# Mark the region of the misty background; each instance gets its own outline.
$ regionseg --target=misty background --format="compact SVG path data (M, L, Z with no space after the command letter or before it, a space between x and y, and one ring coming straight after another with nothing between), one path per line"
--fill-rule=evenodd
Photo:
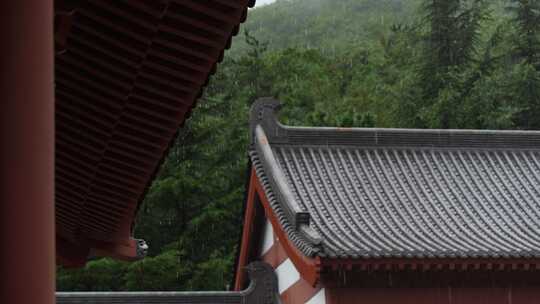
M256 3L255 7L261 6L264 5L269 4L275 1L276 0L257 0Z

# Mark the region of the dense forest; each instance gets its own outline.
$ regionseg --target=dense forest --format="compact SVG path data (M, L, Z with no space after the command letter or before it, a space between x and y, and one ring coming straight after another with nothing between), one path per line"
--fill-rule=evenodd
M91 260L85 268L73 270L58 269L57 290L223 290L230 286L242 218L247 166L246 148L249 106L259 96L275 96L285 104L281 118L286 124L355 127L459 128L494 129L540 129L540 0L278 0L274 4L251 10L243 33L235 39L235 43L211 81L193 116L180 133L168 157L145 199L137 220L135 235L148 241L150 248L149 257L137 262L127 263L104 259Z

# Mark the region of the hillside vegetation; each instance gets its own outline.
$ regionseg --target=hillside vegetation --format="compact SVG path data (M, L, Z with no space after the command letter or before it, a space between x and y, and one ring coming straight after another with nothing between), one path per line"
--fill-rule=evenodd
M245 26L258 40L267 42L271 50L294 47L312 49L319 49L324 55L336 55L344 51L377 39L378 36L387 32L394 23L410 23L414 18L414 14L418 7L419 0L336 0L332 1L324 0L278 0L275 4L252 10ZM232 53L235 54L246 50L248 46L242 37L237 37L234 42Z
M250 15L243 27L248 30L255 37L261 41L267 42L270 50L274 50L294 47L298 48L317 49L327 56L340 55L360 46L377 42L381 37L389 33L392 26L418 23L423 16L421 9L422 0L278 0L274 4L261 7L250 11ZM233 47L229 54L235 56L245 53L249 46L241 35L234 39ZM503 14L507 0L491 0L489 5L498 18Z
M58 286L60 290L224 290L230 284L242 220L247 164L248 111L254 100L262 96L273 96L283 101L282 122L295 125L367 127L514 129L540 129L540 0L283 0L251 11L245 28L249 31L240 34L211 82L187 126L182 130L168 158L148 194L138 217L135 235L150 242L150 256L141 261L129 264L105 259L94 260L81 270L58 270Z

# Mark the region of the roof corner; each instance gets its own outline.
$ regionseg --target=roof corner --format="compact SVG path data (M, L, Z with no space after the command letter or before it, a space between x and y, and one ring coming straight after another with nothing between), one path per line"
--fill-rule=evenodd
M256 100L252 105L250 111L250 148L254 148L255 138L255 130L258 125L261 125L268 138L271 142L275 142L278 138L284 138L285 133L283 126L278 122L277 114L282 106L280 101L271 97L264 97Z

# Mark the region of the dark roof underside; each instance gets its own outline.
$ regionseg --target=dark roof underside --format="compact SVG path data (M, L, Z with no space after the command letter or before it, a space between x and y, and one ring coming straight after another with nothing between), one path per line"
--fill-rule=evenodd
M248 0L114 1L77 1L57 0L55 8L55 62L56 124L56 213L57 235L66 242L82 248L95 247L99 244L126 245L130 237L131 226L136 210L179 128L189 116L210 76L215 70L239 25L246 17L248 5L253 5L254 1ZM59 247L59 255L67 252Z
M251 155L259 177L266 186L267 195L273 198L273 207L290 237L305 254L344 258L408 257L425 258L462 257L509 257L513 258L540 257L540 132L532 132L409 130L306 128L285 127L277 123L272 113L276 102L257 103L253 112L264 113L253 119L253 142ZM321 240L320 245L305 236L297 214L309 213L309 226Z

